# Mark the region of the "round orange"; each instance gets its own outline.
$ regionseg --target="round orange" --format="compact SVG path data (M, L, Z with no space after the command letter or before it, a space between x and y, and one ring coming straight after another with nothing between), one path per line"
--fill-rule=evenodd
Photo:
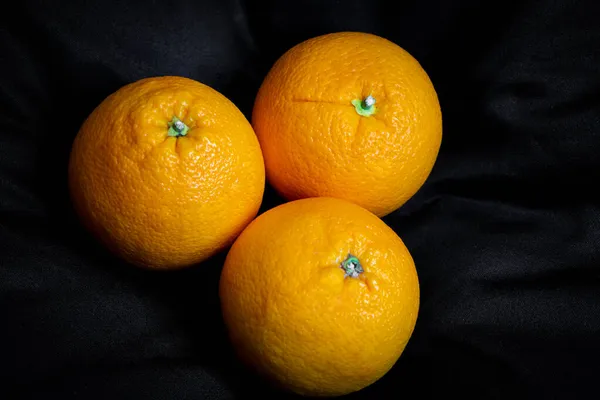
M308 197L328 196L342 198L357 203L379 216L383 216L397 209L416 193L430 174L440 148L442 135L442 119L437 94L427 74L414 57L393 42L372 34L353 32L339 32L312 38L291 48L276 62L263 81L256 98L252 118L252 123L262 146L268 180L281 195L290 200Z
M232 102L215 90L199 82L181 77L151 77L126 85L105 99L84 122L73 143L69 167L69 184L74 207L86 227L113 252L135 265L157 269L182 268L202 261L231 244L235 238L256 215L262 200L265 177L263 159L259 144L250 123Z
M284 388L305 395L331 396L349 393L365 387L382 377L398 360L413 332L419 308L419 283L413 259L402 241L393 230L372 213L353 203L339 199L322 197L297 200L275 207L256 218L235 241L227 256L220 280L220 295L224 319L231 339L241 358L258 372Z

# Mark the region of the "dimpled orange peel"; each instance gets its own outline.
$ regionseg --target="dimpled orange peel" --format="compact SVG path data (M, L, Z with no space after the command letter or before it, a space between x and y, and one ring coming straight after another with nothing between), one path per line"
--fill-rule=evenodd
M281 387L299 394L317 396L335 396L354 392L371 384L386 374L399 358L413 332L419 308L419 282L413 259L403 242L392 229L366 209L345 200L322 197L297 200L276 207L260 215L242 232L229 251L220 280L220 294L223 316L232 342L242 360L256 371Z
M416 59L393 42L372 34L356 32L338 32L311 38L291 48L277 60L262 83L255 101L252 122L262 147L269 183L288 200L310 197L328 196L341 198L357 203L379 216L384 216L397 209L416 193L429 176L438 154L442 137L442 117L437 95L430 78Z
M168 76L147 78L124 86L106 98L85 121L73 143L69 167L69 184L74 207L85 226L110 250L132 264L153 269L178 269L198 263L226 248L256 215L262 200L265 178L263 158L258 141L250 124L236 106L224 96L208 86L188 78Z

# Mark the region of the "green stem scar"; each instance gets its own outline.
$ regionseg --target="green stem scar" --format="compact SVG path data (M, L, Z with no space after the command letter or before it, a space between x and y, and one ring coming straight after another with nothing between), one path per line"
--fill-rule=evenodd
M351 101L352 105L354 105L356 111L359 115L367 117L373 115L376 111L375 102L375 98L369 94L364 100L356 99Z
M357 278L360 274L364 272L364 270L358 258L350 254L348 254L347 258L341 263L341 267L345 273L345 277L349 277Z
M168 124L169 127L168 132L168 136L173 137L178 137L185 136L190 128L183 122L178 118L175 115L170 122Z

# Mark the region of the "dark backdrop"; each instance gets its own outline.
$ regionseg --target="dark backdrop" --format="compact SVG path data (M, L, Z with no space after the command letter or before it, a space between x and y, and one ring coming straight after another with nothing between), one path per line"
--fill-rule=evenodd
M408 50L422 63L438 90L444 117L444 137L439 159L426 185L408 204L384 220L403 237L417 264L422 290L422 304L416 329L407 349L392 371L375 385L349 398L444 398L454 394L474 399L569 399L597 397L600 348L600 199L596 187L600 181L600 12L597 1L540 0L536 1L417 0L405 1L234 1L65 1L17 0L0 15L0 391L1 399L246 399L275 393L237 364L225 337L218 308L217 285L223 256L190 270L164 275L132 270L109 256L84 233L71 214L66 187L66 168L70 144L84 118L104 97L123 85L145 76L172 74L198 79L227 95L249 118L255 92L271 64L289 47L314 35L343 30L357 30L383 35ZM263 209L280 202L268 188Z

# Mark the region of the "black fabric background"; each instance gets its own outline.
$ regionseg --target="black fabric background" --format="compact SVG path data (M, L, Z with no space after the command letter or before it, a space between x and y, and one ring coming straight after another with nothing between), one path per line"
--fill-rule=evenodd
M70 144L84 118L104 97L123 85L146 76L173 74L198 79L227 95L249 118L255 92L271 64L289 47L314 35L341 30L357 30L383 35L408 50L422 63L438 90L444 118L444 137L439 159L426 185L410 202L384 220L402 236L417 263L422 291L422 304L416 330L402 358L381 381L348 399L419 398L456 395L479 399L570 399L597 398L600 349L600 199L596 186L600 180L600 8L597 1L540 0L536 1L415 0L407 1L199 1L62 1L20 0L0 15L0 399L246 399L269 395L285 398L238 365L232 354L220 320L217 287L223 255L190 270L164 275L132 269L109 256L81 229L71 213L66 184L66 168ZM263 210L281 202L268 188Z

